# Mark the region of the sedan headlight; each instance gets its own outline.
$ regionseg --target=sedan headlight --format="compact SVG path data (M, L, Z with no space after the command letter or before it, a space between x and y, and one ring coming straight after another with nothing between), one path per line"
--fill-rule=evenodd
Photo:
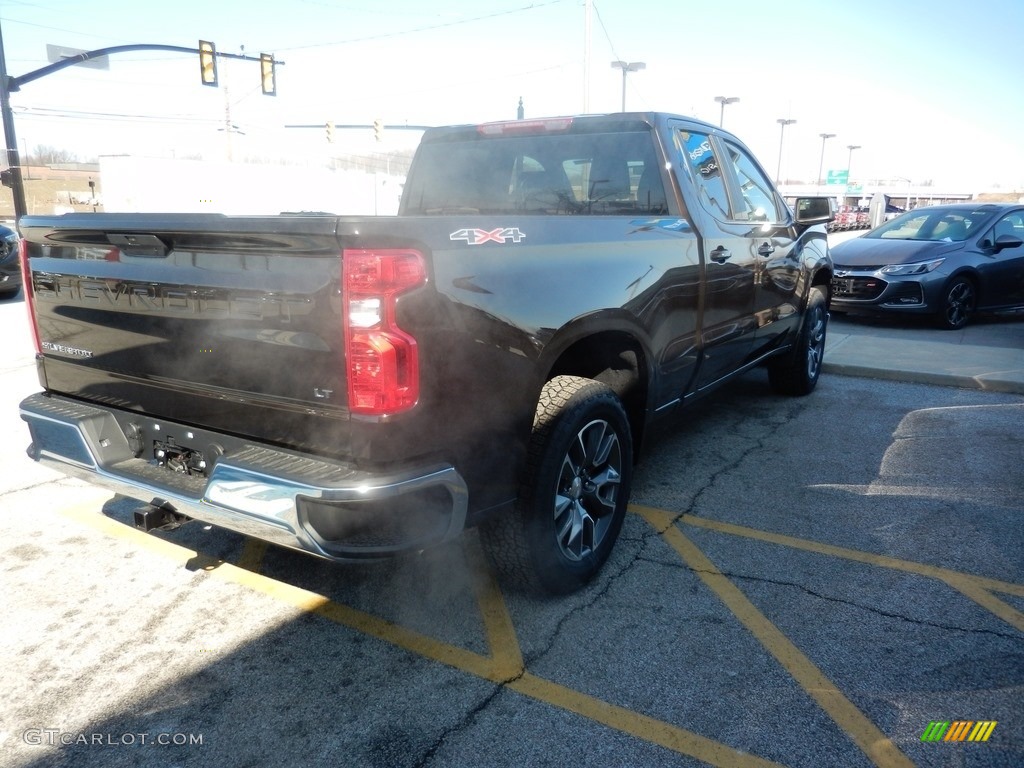
M913 275L924 274L932 271L944 262L944 258L940 258L930 261L888 266L882 268L879 272L889 275Z

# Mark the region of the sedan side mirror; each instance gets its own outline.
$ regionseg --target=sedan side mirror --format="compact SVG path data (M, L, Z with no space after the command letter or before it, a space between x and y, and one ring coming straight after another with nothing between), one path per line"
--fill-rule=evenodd
M1024 244L1021 238L1008 234L1001 234L995 239L995 243L992 246L997 253L1007 248L1017 248Z

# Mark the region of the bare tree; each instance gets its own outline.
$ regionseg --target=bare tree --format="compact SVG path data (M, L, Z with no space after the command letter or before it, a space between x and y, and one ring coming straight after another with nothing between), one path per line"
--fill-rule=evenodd
M67 150L59 149L45 145L37 145L26 160L28 162L39 165L45 165L78 162L78 156L74 153Z

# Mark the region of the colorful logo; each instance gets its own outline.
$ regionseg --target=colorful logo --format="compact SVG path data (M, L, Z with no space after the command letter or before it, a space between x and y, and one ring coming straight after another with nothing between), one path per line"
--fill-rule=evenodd
M959 742L967 741L976 742L988 741L998 721L931 721L920 737L921 741L928 742L936 742L940 741Z

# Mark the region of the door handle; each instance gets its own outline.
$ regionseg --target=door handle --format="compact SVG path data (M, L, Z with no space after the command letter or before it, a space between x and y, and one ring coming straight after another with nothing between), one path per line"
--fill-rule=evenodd
M761 256L766 258L775 252L775 247L769 242L765 242L758 248L757 253Z
M711 260L721 264L731 258L731 252L720 245L709 253Z

